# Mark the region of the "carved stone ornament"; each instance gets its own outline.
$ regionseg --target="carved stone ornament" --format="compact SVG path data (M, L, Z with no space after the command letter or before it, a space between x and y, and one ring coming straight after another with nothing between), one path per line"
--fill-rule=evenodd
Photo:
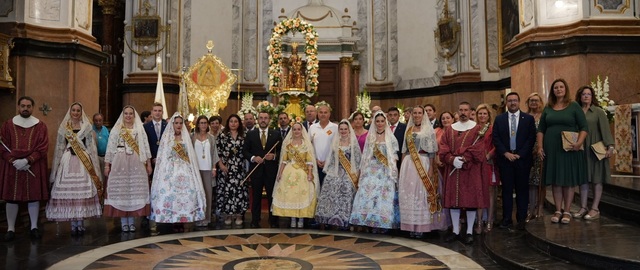
M437 28L435 31L435 36L437 43L438 51L441 56L448 59L456 53L458 49L460 41L460 23L449 13L448 0L445 0L442 15L438 21Z

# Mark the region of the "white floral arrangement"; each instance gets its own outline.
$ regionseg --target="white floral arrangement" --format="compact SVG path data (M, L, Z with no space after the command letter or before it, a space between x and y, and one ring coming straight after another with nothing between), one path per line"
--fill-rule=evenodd
M268 58L269 66L268 72L269 76L269 90L270 94L275 95L280 92L282 73L282 37L291 31L298 32L304 35L305 41L304 51L306 55L306 82L309 87L309 91L313 93L317 92L319 61L317 55L317 45L318 35L313 26L300 18L295 18L291 19L284 19L274 27L267 49L269 56Z
M595 91L595 98L599 106L604 109L610 122L614 120L614 114L608 110L608 106L616 105L614 101L609 99L609 87L608 76L605 77L604 81L602 81L600 75L598 75L595 81L591 81L590 85Z
M356 98L357 103L356 108L356 110L351 114L350 119L352 120L355 113L359 112L363 114L365 123L368 123L372 116L372 113L370 108L371 98L369 94L368 94L365 89L363 92L359 94Z
M250 113L251 113L255 116L257 116L257 111L253 106L253 93L249 92L248 92L243 95L241 103L241 107L237 114L241 117L245 114Z

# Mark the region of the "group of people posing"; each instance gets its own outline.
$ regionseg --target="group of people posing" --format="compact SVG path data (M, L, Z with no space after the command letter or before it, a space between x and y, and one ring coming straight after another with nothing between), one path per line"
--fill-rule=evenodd
M47 127L30 114L36 102L25 96L18 101L19 114L1 127L3 140L0 194L7 203L8 232L4 239L13 241L18 202L27 201L32 222L31 237L39 237L37 218L38 201L47 200L46 217L57 221L70 221L72 234L82 234L85 230L83 219L101 216L120 218L122 232L136 231L136 217L148 218L153 233L157 223L173 223L176 231L183 230L182 224L211 225L214 216L219 216L227 226L242 226L250 203L252 228L260 228L263 190L267 194L270 226L279 227L278 217L289 217L291 227L302 228L310 222L345 230L352 225L362 231L384 233L391 229L409 230L411 237L421 237L426 231L451 229L446 241L473 242L473 232L491 231L494 223L497 186L502 185L503 210L500 228L513 227L513 191L516 195L516 228L523 229L526 222L541 215L541 185L551 185L556 208L551 222L568 224L572 217L595 219L599 216L598 204L603 184L610 178L608 157L613 154L613 142L605 112L594 102L594 90L587 86L580 88L573 103L566 82L560 79L553 82L546 107L537 93L531 94L526 101L527 112L520 111L520 97L515 91L506 95L506 111L493 119L493 109L484 103L475 107L475 121L471 120L472 105L467 102L459 103L456 123L451 112L443 112L436 120L434 105L412 107L406 124L399 122L400 109L393 107L384 112L374 107L368 127L363 112L354 112L350 118L334 123L330 121L331 106L323 102L305 108L306 121L290 123L287 114L278 115L279 127L270 129L271 115L265 112L229 115L223 129L220 117L198 117L193 131L188 128L182 115L176 113L167 121L162 119L162 104L154 104L150 121L144 124L133 107L126 105L108 136L104 134L100 114L93 126L79 103L72 104L59 127L51 175L46 178ZM580 186L582 202L580 212L569 213L575 186ZM608 148L603 158L598 158L589 146L601 141ZM595 198L591 207L587 208L588 184L594 184ZM575 140L563 144L563 131L576 132ZM466 230L460 227L465 220Z

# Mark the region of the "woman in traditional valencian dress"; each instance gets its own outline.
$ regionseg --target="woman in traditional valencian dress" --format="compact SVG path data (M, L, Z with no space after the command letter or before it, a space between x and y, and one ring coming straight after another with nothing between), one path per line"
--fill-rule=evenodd
M161 139L156 160L156 165L151 188L151 201L152 209L151 218L159 223L189 223L205 220L206 197L194 149L187 128L184 124L184 119L179 113L175 113L168 123L167 127ZM180 224L175 224L174 230L184 231L180 229Z
M48 219L58 221L71 221L71 235L83 234L85 230L83 220L92 217L99 217L102 213L100 201L103 191L101 172L99 167L94 130L80 103L73 103L58 129L56 145L50 181L52 185L51 198L46 207L46 215Z
M314 150L308 135L301 123L297 122L292 125L291 130L283 141L280 159L280 165L274 189L273 196L272 211L274 216L291 217L291 228L296 227L296 218L298 228L303 228L304 224L304 218L313 218L315 213L318 191L320 187Z
M396 187L398 177L398 173L396 164L397 160L398 142L389 127L385 113L378 111L373 115L374 122L370 127L366 141L360 167L361 172L358 184L358 189L354 201L350 219L350 223L354 225L373 227L373 233L385 233L389 229L394 229L398 227L400 220L398 206L398 195Z
M403 159L399 174L399 201L401 224L401 229L410 232L411 237L421 238L424 232L435 230L446 229L446 219L443 213L440 198L441 185L435 163L435 158L438 148L435 133L430 123L425 110L422 106L415 106L408 124L402 149Z
M152 173L151 162L151 155L146 134L138 114L132 106L127 105L116 122L110 134L109 141L105 157L105 175L107 179L106 191L103 215L109 217L121 217L122 232L135 232L135 217L148 216L150 212L149 187L148 175Z
M219 156L218 167L220 170L217 176L216 197L216 212L225 217L224 221L225 225L231 225L234 217L236 226L243 225L243 217L249 206L249 195L247 185L241 185L241 183L246 176L245 161L242 149L244 144L245 134L241 118L236 114L231 114L226 122L226 128L222 131L218 137L217 145Z
M330 152L323 171L327 174L322 186L318 201L315 217L316 221L322 226L326 224L337 227L341 229L347 229L349 225L349 220L356 191L361 157L361 153L355 133L347 119L343 119L338 126L339 136L335 136L332 143Z

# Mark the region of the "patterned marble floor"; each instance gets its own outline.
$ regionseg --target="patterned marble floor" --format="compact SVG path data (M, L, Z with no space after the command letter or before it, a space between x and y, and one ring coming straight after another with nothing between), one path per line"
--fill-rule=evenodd
M299 269L400 269L404 270L425 269L484 269L468 257L456 252L427 242L392 236L330 231L275 229L238 229L236 230L217 230L165 235L138 239L112 244L75 255L53 265L50 269L164 269L172 268L191 269Z

